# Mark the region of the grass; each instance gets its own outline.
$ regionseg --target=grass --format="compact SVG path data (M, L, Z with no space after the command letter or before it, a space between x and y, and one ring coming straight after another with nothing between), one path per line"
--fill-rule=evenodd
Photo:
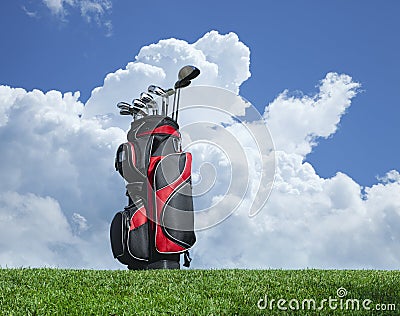
M56 269L0 269L0 315L181 315L368 315L400 315L400 271L344 270L198 270L118 271L66 270ZM342 302L342 310L338 301L336 310L329 308L328 302L324 303L324 308L320 311L307 308L307 303L304 310L290 310L289 306L296 307L296 300L300 307L303 299L314 299L317 304L316 308L320 307L322 299L338 299L337 289L343 287L348 291ZM345 299L358 299L361 303L367 299L373 301L368 306L372 311L360 310L345 310ZM257 306L257 302L264 303L266 294L268 303L275 299L273 307L260 310ZM374 312L377 303L384 304L379 307L393 308L395 303L396 311ZM275 303L280 299L285 299L284 307L289 308L286 312L279 309Z

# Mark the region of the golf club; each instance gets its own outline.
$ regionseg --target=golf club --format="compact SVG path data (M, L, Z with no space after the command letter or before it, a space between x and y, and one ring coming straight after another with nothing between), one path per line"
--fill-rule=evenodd
M166 101L165 100L166 106L166 115L168 115L169 99L170 96L175 94L175 90L171 88L165 91L165 93L164 97Z
M143 116L143 117L148 115L149 114L144 111L145 105L145 104L139 100L137 100L144 104L144 108L143 106L139 106L135 105L139 102L134 103L130 108L130 109L135 115L139 115Z
M166 91L160 87L159 86L151 85L148 88L148 92L159 96L162 97L162 110L161 108L162 115L166 115L166 104L165 99Z
M130 106L126 105L124 105L118 108L122 109L120 110L125 110L129 111L130 110Z
M145 92L142 92L140 95L140 100L144 102L145 103L148 110L152 109L152 114L158 114L158 107L157 103L156 103L151 95Z
M132 115L132 114L129 110L125 109L121 109L120 111L120 115Z
M146 108L146 104L141 100L139 99L135 99L131 102L133 102L133 105L139 108Z
M153 99L153 97L149 94L145 92L142 92L140 95L140 100L144 102L144 103L148 103L152 101Z
M125 102L119 102L117 105L117 107L121 109L124 108L128 107L128 109L131 105L129 103Z
M151 109L154 116L155 113L157 116L158 112L158 105L156 101L153 100L147 103L146 104L149 110Z
M188 65L181 68L178 74L178 81L174 84L175 92L173 104L173 110L172 117L176 122L178 119L178 114L180 98L180 89L188 86L191 84L191 80L196 78L200 73L200 70L194 66Z
M129 103L125 102L119 102L117 105L117 106L120 110L120 115L131 115L133 118L133 120L136 120L136 113L135 115L132 111L131 105Z
M188 65L181 68L178 74L178 79L181 80L185 79L186 80L190 80L194 79L200 74L200 70L194 66Z

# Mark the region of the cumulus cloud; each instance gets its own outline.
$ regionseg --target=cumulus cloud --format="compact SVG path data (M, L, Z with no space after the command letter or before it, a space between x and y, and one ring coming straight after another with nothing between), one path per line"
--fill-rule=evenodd
M348 76L330 73L321 81L318 92L313 96L291 96L286 90L265 108L264 119L272 134L276 147L276 173L272 192L268 202L257 216L249 219L245 207L239 210L215 229L199 233L198 245L194 252L200 260L199 267L208 268L214 267L235 268L368 268L397 269L400 263L400 259L396 256L399 250L400 208L400 179L398 171L394 170L377 179L381 182L368 188L363 188L347 175L339 171L334 177L325 179L318 175L311 164L305 161L305 157L317 143L319 137L325 138L334 134L342 116L360 86Z
M287 90L280 94L266 109L264 116L273 135L274 141L277 149L282 150L288 153L297 153L304 156L311 152L312 147L316 145L316 138L321 137L326 138L336 132L341 117L350 105L352 99L356 94L360 84L353 81L351 77L344 74L328 73L325 78L321 81L318 93L312 96L301 96L299 97L291 96Z
M13 266L18 265L26 266L47 265L54 265L63 261L62 257L57 258L56 251L73 246L77 241L71 233L68 222L59 205L54 199L47 197L39 197L33 194L21 195L14 192L2 192L0 195L0 215L1 217L0 226L2 237L0 243L0 259L1 265Z
M151 84L167 87L172 87L177 79L176 75L181 67L188 64L195 65L201 69L201 74L193 83L193 85L211 85L228 89L235 92L239 92L240 84L250 76L249 69L249 50L238 38L236 34L232 33L222 35L215 31L211 31L196 42L192 44L176 39L166 39L142 48L133 62L128 63L124 69L120 69L107 75L102 86L94 89L91 96L86 105L85 117L101 116L108 115L110 125L126 128L126 118L121 119L115 105L120 101L130 101L137 96ZM218 46L222 49L214 49Z
M12 243L6 243L0 249L11 256L2 257L1 265L32 265L74 265L89 266L92 262L82 259L86 256L82 250L87 246L86 240L98 236L87 253L100 252L108 254L109 250L107 234L103 233L107 226L111 215L108 211L117 209L124 202L123 185L113 171L112 167L115 150L119 143L125 141L125 132L115 127L103 129L98 120L87 120L79 118L85 106L78 100L79 92L62 94L56 91L43 92L38 90L29 91L1 86L0 134L2 153L0 160L0 173L2 177L0 184L0 192L11 192L19 195L16 205L12 207L12 199L3 209L18 210L22 207L20 201L26 200L25 204L29 204L30 217L38 216L32 224L30 219L25 223L30 229L42 232L32 237L41 248L37 250L37 257L40 258L42 247L46 260L33 259L29 264L29 254L12 258L12 251L21 251ZM64 255L47 242L46 229L52 230L52 219L56 228L62 219L64 235L68 237L62 247L69 255ZM20 224L20 216L10 217L8 226L16 229ZM62 211L63 217L50 217L41 222L41 212L52 212L59 215ZM1 230L0 235L3 240L9 240L9 230ZM60 261L54 256L50 256L54 249L64 260ZM43 197L47 203L35 203L36 200L42 201ZM76 259L78 254L82 255L81 261ZM103 195L103 199L99 199L99 191ZM74 238L78 232L81 239ZM101 262L94 263L101 268ZM78 252L76 256L70 252Z
M301 162L303 158L277 151L277 174L272 194L264 209L254 218L249 219L245 211L239 211L213 230L201 232L198 239L198 246L195 250L195 257L200 259L195 263L204 268L218 267L231 268L308 268L367 268L396 269L399 264L398 254L399 249L400 207L399 201L400 182L380 183L366 189L364 194L361 187L345 174L339 172L329 180L320 178L310 164Z
M173 39L164 40L142 48L133 62L105 77L103 86L95 88L86 105L79 101L79 92L71 93L32 91L0 85L0 175L0 266L49 266L91 268L115 268L122 267L112 259L108 237L109 224L115 212L125 206L124 183L113 167L114 154L119 144L126 139L125 131L129 126L129 119L118 115L115 105L118 101L130 101L150 84L172 87L178 69L185 64L195 64L203 71L195 84L207 84L227 88L237 93L243 81L249 77L249 50L233 33L222 35L213 30L194 43ZM399 268L400 180L399 171L393 170L379 178L375 185L364 188L339 170L332 178L321 178L305 159L320 138L332 137L360 85L345 74L330 73L320 82L315 95L295 96L285 91L269 104L258 121L241 123L231 117L225 119L213 114L213 123L217 123L222 146L229 135L235 135L243 160L235 163L248 170L238 175L249 178L247 194L243 195L241 184L235 180L222 208L240 202L240 206L229 218L213 228L198 232L198 241L193 250L193 266L199 268L235 267L240 268L298 268L311 267L334 268ZM215 190L205 199L196 202L200 206L220 201L231 179L222 175L229 170L229 159L235 159L235 155L225 155L230 151L218 150L210 144L198 144L188 148L194 153L194 180L201 182L201 177L210 175L219 168L223 172L215 179ZM258 143L248 137L247 131L255 132L265 122L269 127L276 146L275 158L276 174L270 198L255 217L248 217L252 200L269 195L268 185L260 182L260 175L267 165L260 162ZM185 127L183 132L187 146L202 132ZM77 5L77 1L48 1L54 8ZM193 119L207 119L207 115L199 111ZM245 104L235 115L239 117L249 108ZM182 113L183 125L189 124L190 116ZM210 137L216 137L216 126L208 130Z
M48 196L42 197L31 193L21 194L15 192L7 191L0 193L0 228L1 232L0 247L0 267L64 267L75 268L88 267L99 268L110 267L118 268L111 259L103 255L107 251L107 247L97 245L97 243L103 244L107 238L106 234L102 233L82 238L78 237L74 232L69 219L56 200ZM99 262L93 258L103 258Z

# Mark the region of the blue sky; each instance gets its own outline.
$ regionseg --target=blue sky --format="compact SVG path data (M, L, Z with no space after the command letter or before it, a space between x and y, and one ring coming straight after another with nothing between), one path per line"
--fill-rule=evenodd
M152 79L165 85L173 82L179 65L187 61L201 64L202 74L196 82L236 89L262 113L276 144L276 177L270 198L260 214L249 220L246 207L214 229L199 232L198 241L194 249L194 267L295 268L362 268L393 269L399 266L400 199L399 120L400 63L399 58L400 2L396 0L376 1L248 1L233 5L226 1L182 2L102 0L17 0L0 2L2 49L0 53L0 168L0 266L45 266L100 268L119 268L109 253L108 229L113 213L125 204L124 183L112 168L116 147L125 140L126 117L114 120L94 115L115 111L115 102L130 98ZM225 132L235 135L247 151L249 175L258 175L260 164L238 126L228 121ZM225 158L205 146L192 149L195 157L204 157L217 164ZM25 240L23 232L32 237L26 254L18 252ZM217 200L224 188L218 185L211 195ZM316 146L308 136L312 133L320 137ZM266 197L270 192L267 184L260 192ZM222 174L217 184L229 184ZM257 181L250 177L249 186L257 186ZM60 258L60 250L67 254Z
M216 30L223 34L232 31L251 49L251 77L241 87L241 95L261 109L285 89L301 91L306 94L315 92L314 86L329 71L346 73L362 84L362 90L341 122L339 130L333 138L322 141L307 158L322 176L332 176L339 170L346 172L362 185L372 185L377 175L383 176L390 169L400 169L398 138L400 134L398 94L400 83L398 72L400 68L399 54L400 44L398 38L400 5L398 1L288 1L248 1L232 5L224 1L203 1L197 4L176 2L167 3L159 1L112 1L112 8L100 17L101 21L88 21L81 14L78 8L65 4L66 16L55 15L40 1L18 0L14 1L3 1L0 5L2 26L0 33L2 42L0 83L29 90L35 88L45 91L55 89L63 92L80 90L83 103L88 99L93 88L102 84L104 75L122 67L136 55L141 47L159 40L173 37L193 42L210 30ZM103 21L111 21L112 32L104 25ZM33 13L34 17L28 16L27 11Z

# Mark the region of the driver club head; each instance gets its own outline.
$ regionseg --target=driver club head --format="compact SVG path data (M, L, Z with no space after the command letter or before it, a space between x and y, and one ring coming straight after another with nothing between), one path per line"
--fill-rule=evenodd
M196 67L191 65L188 65L181 68L178 74L178 78L180 81L185 80L189 80L189 81L194 79L200 74L200 70Z

